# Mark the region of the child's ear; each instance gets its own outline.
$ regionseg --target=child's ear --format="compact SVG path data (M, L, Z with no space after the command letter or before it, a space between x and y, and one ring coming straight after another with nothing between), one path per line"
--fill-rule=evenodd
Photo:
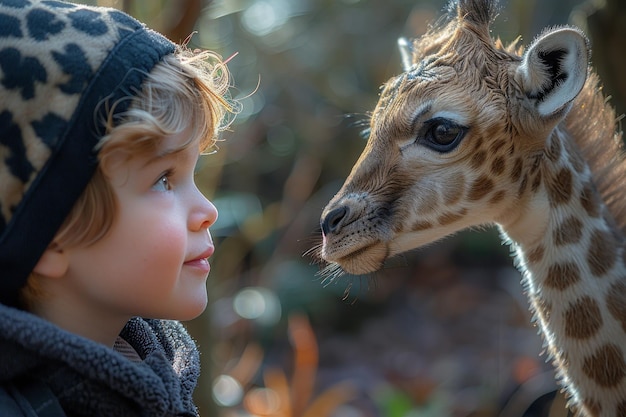
M56 243L52 243L44 252L32 271L44 277L58 278L63 277L67 271L69 264L67 255L65 251L59 247Z

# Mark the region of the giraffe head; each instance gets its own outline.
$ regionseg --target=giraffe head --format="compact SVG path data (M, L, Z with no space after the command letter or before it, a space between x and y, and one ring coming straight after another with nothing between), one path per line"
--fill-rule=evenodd
M503 224L514 222L531 200L529 196L541 186L541 171L537 168L550 143L549 138L556 131L585 83L588 66L588 41L578 29L563 27L544 32L524 51L514 45L505 48L500 41L491 39L489 26L495 15L495 5L490 0L459 0L451 3L447 22L414 41L399 40L404 72L384 85L370 122L370 134L365 148L342 187L322 212L321 223L323 239L320 256L331 265L351 274L364 274L380 269L387 258L432 242L462 229L483 224Z

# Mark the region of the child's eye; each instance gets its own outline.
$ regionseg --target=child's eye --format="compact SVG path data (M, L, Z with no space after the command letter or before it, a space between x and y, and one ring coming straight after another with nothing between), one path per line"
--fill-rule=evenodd
M171 173L172 175L171 171L167 171L161 176L153 186L152 189L156 191L168 191L172 189L172 185L170 179Z

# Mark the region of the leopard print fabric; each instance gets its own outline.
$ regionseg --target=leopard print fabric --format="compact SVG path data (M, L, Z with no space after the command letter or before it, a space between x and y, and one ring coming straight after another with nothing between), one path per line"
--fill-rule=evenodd
M103 99L113 102L138 90L145 75L166 55L175 52L174 44L128 15L113 9L82 6L61 1L31 0L0 0L0 303L16 305L16 295L91 177L98 163L94 148L102 134L96 111L103 108ZM123 105L115 108L118 113L127 109Z

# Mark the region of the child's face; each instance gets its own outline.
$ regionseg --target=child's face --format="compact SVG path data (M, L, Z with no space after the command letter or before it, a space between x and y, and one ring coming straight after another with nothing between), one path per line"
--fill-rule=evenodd
M138 157L113 163L109 174L118 202L118 211L110 232L92 246L70 249L68 275L79 296L97 311L127 318L134 316L186 320L196 317L205 309L207 302L206 281L210 268L207 259L215 249L208 229L217 219L217 210L200 192L194 183L194 170L199 154L196 144L192 144L182 151L158 157ZM187 139L183 134L165 138L163 149L174 149Z

